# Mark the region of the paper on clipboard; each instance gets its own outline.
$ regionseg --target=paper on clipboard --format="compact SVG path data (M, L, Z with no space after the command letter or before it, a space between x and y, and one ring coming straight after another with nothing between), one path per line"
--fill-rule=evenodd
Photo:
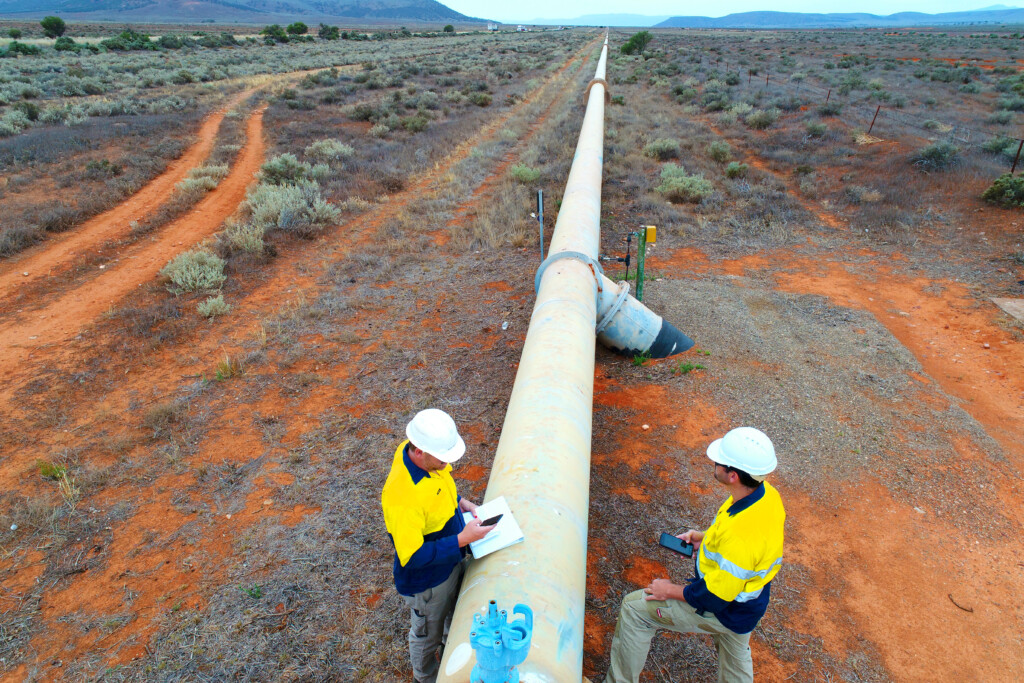
M480 558L524 540L524 534L515 519L504 497L501 496L477 507L476 514L479 519L486 519L499 514L504 515L492 531L485 537L469 544L474 558ZM468 522L473 519L473 513L463 513L464 521Z

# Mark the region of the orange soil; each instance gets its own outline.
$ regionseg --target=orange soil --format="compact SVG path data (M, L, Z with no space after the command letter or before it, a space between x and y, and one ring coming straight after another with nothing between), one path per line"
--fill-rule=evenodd
M0 326L0 378L8 378L13 370L46 346L69 339L138 287L153 280L161 269L176 255L193 247L197 241L212 234L237 208L263 159L262 109L250 116L247 126L247 141L229 175L187 214L168 225L151 241L128 249L106 268L104 273L72 290L43 308L32 312L29 320L23 319Z
M87 254L108 241L126 236L130 231L130 221L139 221L166 202L173 192L176 184L185 179L189 171L199 165L208 157L214 146L219 128L226 113L252 94L254 90L245 90L231 97L224 106L206 119L197 133L197 141L189 148L161 174L120 205L87 221L73 231L47 241L38 247L21 253L0 264L0 299L7 298L13 292L38 279L51 276L55 271L68 267L75 257Z
M1024 444L1019 436L1024 433L1024 379L1017 370L1024 366L1024 348L994 322L1002 313L994 304L978 301L962 283L901 277L876 261L858 264L855 273L842 263L784 253L758 256L712 264L698 250L680 250L667 257L659 255L649 258L650 266L662 272L720 273L745 276L768 268L783 268L775 275L782 291L825 296L837 305L859 308L870 312L916 357L932 381L937 382L945 392L961 400L963 408L981 423L1010 456L1024 460Z

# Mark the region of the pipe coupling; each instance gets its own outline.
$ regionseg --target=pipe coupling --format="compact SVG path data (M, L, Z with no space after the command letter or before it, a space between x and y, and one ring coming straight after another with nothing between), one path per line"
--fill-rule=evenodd
M609 104L611 100L611 97L608 84L606 80L602 78L593 78L588 84L584 93L584 105L586 105L589 100L590 91L594 85L601 84L604 88L605 100L605 104Z
M560 251L551 254L542 262L537 271L535 277L535 294L539 293L539 290L542 277L547 268L553 263L559 260L570 258L579 260L588 265L594 277L596 284L596 292L598 309L603 288L603 269L598 261L583 253L574 251Z

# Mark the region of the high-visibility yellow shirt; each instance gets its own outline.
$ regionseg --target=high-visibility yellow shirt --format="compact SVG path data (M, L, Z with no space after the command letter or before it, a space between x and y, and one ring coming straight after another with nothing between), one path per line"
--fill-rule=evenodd
M728 498L719 509L713 523L705 533L696 562L696 579L684 588L685 600L700 612L712 612L728 628L738 633L751 632L766 610L770 597L770 583L781 567L783 552L785 511L778 491L765 481L754 491L738 501Z
M443 583L465 554L465 550L459 548L457 536L465 526L459 507L459 498L449 465L440 470L426 472L409 459L406 439L399 445L395 452L391 470L382 491L381 500L385 523L395 549L393 569L396 588L400 594L410 596Z

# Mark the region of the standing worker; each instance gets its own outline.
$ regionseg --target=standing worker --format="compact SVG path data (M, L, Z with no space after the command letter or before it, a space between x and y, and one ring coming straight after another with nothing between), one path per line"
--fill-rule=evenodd
M439 669L440 651L446 640L463 572L468 544L485 536L494 526L481 526L475 515L476 504L458 495L450 466L465 453L465 445L451 416L438 409L427 409L416 414L405 430L408 438L398 446L381 497L385 523L395 549L393 570L396 589L411 610L411 626L408 638L415 683L434 683ZM475 517L468 524L463 521L462 512L471 512Z
M717 650L720 683L753 682L753 669L749 637L768 607L771 583L782 562L785 513L778 491L763 479L776 468L777 460L771 440L763 433L749 426L734 429L710 445L706 453L714 463L714 477L731 495L719 508L713 523L704 533L693 529L677 536L697 551L695 577L684 586L671 583L668 579L656 579L646 588L629 594L623 599L611 648L610 666L604 683L638 683L654 635L660 628L682 633L705 633L711 635Z

